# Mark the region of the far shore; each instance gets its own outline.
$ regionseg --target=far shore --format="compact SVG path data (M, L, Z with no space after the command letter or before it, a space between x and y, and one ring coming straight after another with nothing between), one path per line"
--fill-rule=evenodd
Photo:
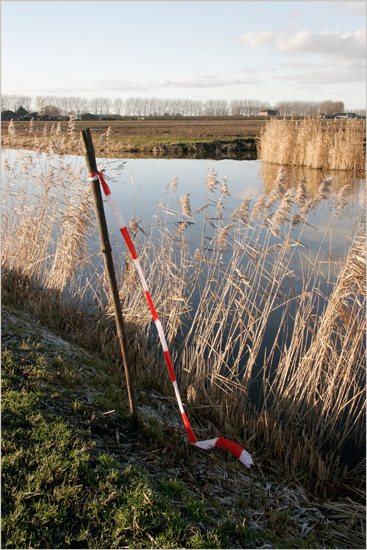
M113 158L124 157L209 158L257 159L257 141L266 120L238 119L203 119L198 118L189 120L177 119L158 119L111 121L75 121L71 129L68 121L37 121L31 122L17 121L13 122L13 132L9 133L9 121L2 121L2 148L13 148L59 152L60 137L63 142L62 147L63 153L82 154L79 138L80 130L90 127L93 137L96 155Z

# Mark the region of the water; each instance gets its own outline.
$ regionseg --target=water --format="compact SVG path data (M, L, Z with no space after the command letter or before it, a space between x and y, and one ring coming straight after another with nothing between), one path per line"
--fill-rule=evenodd
M225 197L225 205L230 213L245 199L250 197L254 203L259 196L269 192L279 169L276 165L263 167L262 162L257 160L251 161L222 160L216 161L184 159L129 159L124 166L124 170L115 175L115 168L122 163L118 160L114 161L108 160L98 162L99 170L101 165L105 168L107 176L112 176L109 185L126 221L130 219L132 215L143 220L147 229L161 202L166 203L165 189L173 177L178 177L177 199L170 202L170 207L179 210L179 196L188 193L192 212L205 203L205 184L208 170L214 170L219 182L226 176L231 197ZM308 228L304 235L305 243L313 249L317 249L322 235L327 226L329 217L339 191L347 183L354 185L348 197L348 204L333 230L332 251L337 255L344 255L346 238L352 234L356 216L363 204L364 181L361 177L349 176L344 173L331 174L312 170L299 170L298 174L294 169L287 171L289 184L298 183L304 175L311 181L311 194L315 195L318 187L326 176L332 175L334 179L330 199L323 201L312 214L309 221L318 231ZM110 227L114 225L111 219Z
M158 208L161 202L180 213L180 195L188 194L192 212L204 205L206 200L206 181L209 170L215 172L218 183L228 176L227 183L230 196L224 196L223 225L227 223L232 212L245 199L250 199L253 205L261 195L270 195L279 167L256 161L172 159L155 159L97 159L98 170L103 170L113 195L127 223L133 216L141 220L140 224L148 234L155 223ZM319 187L325 177L332 176L333 180L330 197L318 203L308 220L311 227L307 227L301 237L304 253L311 261L317 257L321 262L318 275L321 279L319 286L325 298L330 293L332 282L337 274L337 262L344 257L355 227L355 221L364 207L365 180L363 176L340 172L328 174L319 170L286 169L287 186L296 186L304 176L307 181L307 192L311 198L316 196ZM13 180L21 180L30 177L23 171L26 164L28 173L48 175L50 167L61 176L64 186L73 185L73 174L78 173L87 183L87 171L84 158L70 155L62 157L11 150L2 150L2 184L7 185L7 172L4 168L4 160L14 169ZM270 349L281 320L282 309L278 308L269 317L261 349L258 355L253 375L260 371L266 351ZM118 228L107 206L106 215L113 246L114 257L118 268L119 259L124 257L122 251L124 244ZM323 241L339 193L344 185L350 185L346 205L338 217L332 216L332 226L327 234L327 239ZM296 294L301 291L303 267L297 254L290 267L296 276L291 283ZM187 227L187 234L191 252L198 247L201 237L201 232L195 224ZM177 178L177 191L168 193L167 189L173 177ZM261 385L260 379L258 385L252 384L254 402L258 397ZM198 292L192 296L192 307L196 307L200 296ZM336 269L330 270L329 258L334 258ZM185 337L185 332L178 334L177 340L182 342ZM294 239L298 239L298 231L296 227L291 234ZM150 271L146 262L143 268L146 275ZM195 221L201 221L203 214L195 215ZM290 339L292 330L290 317L288 327ZM219 183L215 193L215 200L219 197ZM91 241L96 251L100 246ZM320 296L319 303L326 299ZM290 344L285 337L284 344ZM228 255L223 254L224 262ZM244 356L243 364L247 363ZM285 290L290 293L290 287ZM292 316L292 307L289 312Z
M262 195L270 193L280 166L266 164L260 161L169 159L155 159L97 159L98 170L103 170L113 195L128 225L132 216L140 220L140 225L148 234L153 224L160 204L168 204L170 209L180 212L179 198L184 194L188 194L192 212L204 205L206 198L206 179L209 171L214 172L219 183L226 178L230 196L224 196L223 224L228 223L229 216L244 199L251 199L251 205ZM337 261L345 256L346 246L353 233L356 218L363 207L365 181L361 176L342 172L328 173L317 170L286 168L288 186L297 185L305 175L307 182L307 191L311 197L315 197L320 184L326 176L333 176L332 190L329 199L321 201L311 214L308 221L310 225L302 234L302 242L309 258L313 259L319 252L320 246L339 192L344 185L352 184L347 197L347 203L340 216L334 219L328 238L323 244L321 272L327 279L333 278L327 261L330 257ZM8 176L3 163L12 167L13 172L10 179L17 182L26 179L32 191L32 174L37 178L41 173L46 179L51 167L65 186L75 185L74 176L78 173L87 180L87 171L84 157L69 155L63 156L5 149L1 151L2 159L2 185L6 185ZM113 246L117 249L117 263L119 256L119 248L124 246L121 235L107 206L105 212ZM197 247L202 235L197 224L187 228L188 239L192 253ZM167 188L173 177L177 178L177 190L168 196ZM301 266L295 262L292 267L297 275L301 275ZM98 247L93 239L88 242L96 251ZM297 240L297 228L290 235ZM196 215L196 223L202 221L202 216ZM219 195L218 189L214 197L217 201Z
M103 170L114 197L120 208L127 225L132 216L140 220L140 225L148 233L155 220L159 205L163 203L173 210L180 211L179 198L184 194L188 194L192 212L204 205L206 198L206 180L209 170L214 172L219 183L226 177L230 195L224 198L223 224L228 223L228 217L244 199L250 199L253 205L259 196L270 193L280 166L266 164L260 161L169 159L155 159L97 159L98 170ZM329 199L321 201L311 214L308 221L310 225L302 234L302 242L309 258L314 258L319 252L321 241L330 222L330 216L339 192L344 185L351 184L347 199L347 203L340 216L334 219L327 241L323 243L324 264L321 264L321 272L326 279L332 277L327 261L330 257L337 261L345 256L346 246L353 233L356 218L363 207L365 185L365 181L361 176L343 172L328 173L317 170L286 168L287 178L287 186L297 185L305 175L307 182L307 190L310 197L315 197L324 177L333 176L332 190ZM60 156L34 152L5 149L1 151L2 159L2 185L6 185L8 175L4 167L4 161L14 169L11 179L19 183L25 177L32 188L32 173L36 178L41 173L46 179L51 166L66 187L78 172L87 182L87 171L84 157L70 155ZM105 210L112 243L117 247L123 246L121 235L107 206ZM201 234L196 224L187 228L188 241L193 252L197 247ZM167 188L173 177L177 178L177 190L168 197ZM299 276L302 267L294 262L292 267ZM297 228L290 235L297 239ZM196 222L202 221L200 215L196 215ZM219 196L218 190L215 195L216 201Z
M97 159L98 170L102 170L127 224L132 216L141 220L140 224L148 234L154 223L159 204L169 204L170 209L180 211L179 199L181 195L188 193L192 212L201 207L206 201L206 179L209 171L214 171L219 182L226 177L230 195L224 198L223 224L228 223L228 217L243 200L251 198L252 205L259 196L270 193L280 167L257 161L170 159L155 159ZM333 280L334 274L330 272L329 258L333 258L336 262L345 256L347 244L352 235L356 218L363 207L365 180L360 177L343 172L327 173L318 170L287 168L287 186L297 185L305 175L307 182L307 191L312 198L316 196L319 186L325 177L331 175L333 179L332 189L329 199L321 201L311 214L308 221L310 225L302 234L301 242L308 257L313 260L318 253L321 263L320 274L328 281ZM87 171L84 157L69 155L62 156L5 149L2 153L2 182L6 184L7 174L4 168L4 160L15 171L11 178L16 181L26 178L33 185L29 174L34 174L37 178L40 173L46 178L51 168L67 187L77 173L87 181ZM330 216L340 189L347 184L352 184L347 199L347 203L340 216L334 219L326 241L322 243L322 252L320 256L320 244L330 221ZM115 221L107 206L106 215L116 258L118 264L120 251L124 245ZM202 235L196 224L187 228L188 239L192 252L197 248ZM168 197L167 188L173 177L177 178L178 189ZM291 266L297 276L301 275L302 266L296 259ZM280 314L279 310L270 324L276 327ZM291 237L298 239L297 229L293 229ZM96 251L98 247L92 239L90 243ZM328 294L327 281L322 289ZM196 222L200 222L203 216L197 215ZM217 201L219 194L218 190L215 195Z
M177 199L170 202L171 208L179 209L179 196L188 193L192 212L205 203L205 184L208 170L214 170L219 181L228 176L227 182L231 196L225 198L225 205L229 212L233 211L243 200L250 197L254 203L260 195L269 193L274 182L279 166L264 164L258 160L204 160L182 159L152 159L97 159L98 170L104 170L106 179L127 223L132 216L142 219L147 229L153 221L159 204L166 201L166 188L174 176L178 178ZM308 191L311 196L316 194L318 187L326 176L332 175L333 179L332 192L329 200L322 201L312 214L309 222L319 230L308 229L304 235L307 244L314 248L318 246L339 191L345 184L352 184L354 188L349 191L347 206L333 228L333 249L336 254L343 254L346 238L352 234L355 219L363 204L365 181L361 175L357 176L342 172L331 173L307 169L286 169L288 185L297 184L305 175L308 182ZM37 154L31 151L22 152L15 150L3 149L1 153L2 159L2 182L6 180L3 167L5 158L11 165L18 164L18 177L23 177L22 172L25 156L33 160L33 169L36 175L41 170L46 176L50 165L61 171L66 162L68 166L64 180L67 184L69 170L79 171L87 177L87 172L84 157L66 155L60 159L57 155ZM106 215L113 235L118 235L110 214L106 209Z

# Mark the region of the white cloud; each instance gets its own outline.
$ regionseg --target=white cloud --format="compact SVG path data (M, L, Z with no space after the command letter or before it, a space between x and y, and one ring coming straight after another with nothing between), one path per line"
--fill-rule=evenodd
M366 34L366 30L362 28L352 32L330 31L325 31L318 33L313 33L307 30L300 30L291 32L281 31L249 32L238 37L238 40L248 45L253 49L264 47L269 47L275 50L289 55L300 54L315 54L335 58L365 58Z
M177 80L167 81L169 87L182 88L192 87L193 88L218 88L235 85L240 85L258 82L253 79L223 78L221 78L216 75L202 75L204 76L199 76L182 80ZM154 85L154 82L151 84Z
M329 2L330 6L337 12L342 13L346 13L357 14L355 15L366 17L366 2L363 0L357 1L353 1L350 0L346 1L336 1L338 2L333 1Z
M366 80L366 67L364 61L358 60L349 61L343 60L338 64L337 71L335 65L325 61L320 61L313 63L308 62L298 63L294 62L288 63L281 63L274 66L274 71L278 74L274 78L281 80L296 81L302 84L313 84L320 85L362 82L364 84Z
M257 83L257 79L222 78L216 75L204 75L180 80L173 80L165 78L142 82L119 80L106 80L93 82L92 85L95 91L101 90L113 92L136 91L148 91L156 89L189 88L221 88L236 85L247 85Z
M127 91L144 91L148 89L147 86L139 82L123 80L104 80L102 81L94 81L91 83L93 90L97 93L107 90L116 92Z

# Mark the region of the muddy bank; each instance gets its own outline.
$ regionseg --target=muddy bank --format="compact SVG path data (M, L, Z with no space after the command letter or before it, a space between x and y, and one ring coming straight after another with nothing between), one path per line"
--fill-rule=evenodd
M223 159L248 160L253 160L257 159L257 149L255 139L250 138L246 139L240 139L228 141L199 142L193 143L184 143L160 145L154 146L151 151L154 156L159 157L181 158L212 159L218 160Z
M255 138L193 142L165 143L153 142L148 144L140 143L132 143L122 140L106 142L93 134L94 146L97 157L116 158L172 158L203 159L222 160L226 159L239 160L257 160L257 145ZM15 139L11 139L7 136L2 136L2 147L23 149L44 152L83 155L81 139L70 139L68 135L59 140L51 139L47 136L37 136L37 140L28 136L20 136Z

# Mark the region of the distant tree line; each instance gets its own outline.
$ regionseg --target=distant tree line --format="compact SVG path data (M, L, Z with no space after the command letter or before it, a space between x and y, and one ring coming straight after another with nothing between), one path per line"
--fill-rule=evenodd
M185 99L172 99L133 97L124 99L120 97L113 99L106 97L96 97L91 99L75 96L38 96L34 98L24 95L2 95L2 112L7 110L16 112L22 107L28 112L35 111L55 117L60 116L66 116L72 113L77 114L89 113L94 114L114 114L122 116L240 116L257 116L259 112L268 109L278 110L282 116L288 116L295 115L299 116L316 115L320 113L328 115L344 112L344 102L328 100L320 102L310 101L281 101L271 107L270 103L253 99L219 100L210 99L205 101ZM358 110L354 113L365 116L365 110Z

